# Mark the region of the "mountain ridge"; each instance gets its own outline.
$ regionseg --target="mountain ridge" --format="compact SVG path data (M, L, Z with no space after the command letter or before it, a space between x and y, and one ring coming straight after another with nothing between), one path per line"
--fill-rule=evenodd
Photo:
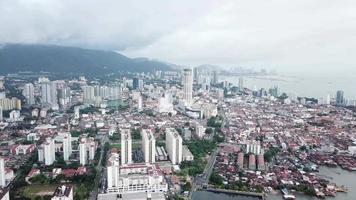
M147 58L130 58L114 51L104 50L87 49L78 47L59 46L55 45L29 44L0 44L0 74L15 73L21 71L28 71L37 72L44 71L54 73L71 73L94 74L116 73L121 71L134 72L146 72L156 70L160 70L164 71L173 69L172 67L165 63L151 60Z

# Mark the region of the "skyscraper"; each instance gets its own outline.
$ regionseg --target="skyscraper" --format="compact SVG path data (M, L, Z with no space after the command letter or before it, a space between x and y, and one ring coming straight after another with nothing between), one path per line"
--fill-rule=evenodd
M125 165L133 163L132 162L132 145L130 129L121 129L121 165Z
M241 93L244 89L244 85L243 82L244 84L243 78L244 77L239 77L239 90Z
M1 105L0 107L0 121L4 120L3 119L3 109Z
M70 156L71 156L72 152L71 138L71 134L69 133L64 133L62 134L63 136L63 156L65 161L68 161Z
M47 104L51 102L52 102L51 97L51 87L50 82L45 82L41 83L41 103L43 104Z
M142 89L143 87L143 80L137 77L136 77L134 78L133 79L133 89Z
M66 108L70 105L71 99L71 91L69 87L65 86L64 86L58 90L59 103L61 107L62 108Z
M41 100L42 104L45 104L53 106L58 106L57 93L57 84L54 82L45 82L41 83Z
M120 163L119 165L120 159L120 157L118 153L113 151L108 159L107 166L107 186L108 188L117 187L119 184L119 169Z
M217 71L213 71L213 77L212 82L213 84L217 84L218 82L218 72Z
M79 145L79 158L80 164L84 166L85 165L87 164L87 150L86 143L84 139L81 139Z
M174 128L167 128L166 131L166 142L167 152L169 156L172 163L173 164L180 164L182 160L182 138Z
M345 103L344 95L344 91L340 90L338 90L336 94L336 105L344 105Z
M137 109L140 113L143 109L143 105L141 104L143 104L142 100L143 102L142 95L140 95L138 99L137 105Z
M151 130L149 129L143 129L141 135L142 133L142 148L144 156L144 159L146 163L154 163L155 161L155 149L156 151L155 142L155 138Z
M74 117L75 119L79 119L80 117L80 107L79 106L75 106L74 109Z
M34 89L34 87L32 83L29 83L25 84L23 91L23 94L26 100L26 104L28 105L32 105L35 104Z
M5 177L5 162L3 158L1 156L0 158L0 187L4 187L6 186Z
M193 83L192 70L190 69L184 69L183 72L183 98L186 103L186 104L190 105L192 103L192 99L193 93L192 95L193 89Z
M83 102L86 103L90 103L94 101L95 99L95 94L94 90L95 91L93 86L83 86Z
M43 160L41 158L45 159L44 160L45 165L52 165L54 163L55 159L55 148L54 139L49 137L45 139L45 142L41 145L41 149L42 150L38 151L39 157L39 160ZM44 155L39 155L42 154Z

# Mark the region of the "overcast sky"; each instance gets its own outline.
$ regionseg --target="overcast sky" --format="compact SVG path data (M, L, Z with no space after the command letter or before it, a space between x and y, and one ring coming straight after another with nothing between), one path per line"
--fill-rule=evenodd
M195 65L207 63L228 66L262 67L282 71L299 69L330 70L354 70L356 66L356 0L350 0L189 0L99 0L0 0L0 43L30 43L66 45L92 48L117 50L131 57L148 57L178 64Z

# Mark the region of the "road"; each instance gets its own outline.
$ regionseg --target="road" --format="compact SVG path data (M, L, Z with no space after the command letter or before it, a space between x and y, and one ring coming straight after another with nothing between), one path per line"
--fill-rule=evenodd
M191 199L192 197L192 193L198 189L203 188L203 186L208 184L209 183L209 179L214 167L216 160L217 153L219 152L220 148L221 147L217 147L215 151L211 154L208 162L204 170L203 174L197 175L194 179L192 186L188 199Z
M97 174L95 180L94 179L95 183L94 189L90 194L89 200L96 200L99 192L99 183L101 179L102 175L102 160L104 153L104 147L105 143L109 140L108 139L106 135L105 137L101 138L101 149L99 161L97 167L96 165Z

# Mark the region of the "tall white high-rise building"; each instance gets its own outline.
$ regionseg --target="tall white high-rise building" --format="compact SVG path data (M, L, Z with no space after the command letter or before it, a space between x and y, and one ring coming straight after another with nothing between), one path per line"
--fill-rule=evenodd
M65 161L68 161L70 156L71 156L72 152L71 135L70 133L65 133L61 134L63 135L63 156Z
M166 131L166 144L167 152L169 156L172 163L173 164L180 164L182 160L182 139L176 129L172 128L167 128Z
M153 133L150 129L143 129L141 134L142 136L142 148L144 156L144 159L146 163L154 163L155 161L156 142Z
M6 186L5 177L5 162L3 158L1 156L0 158L0 187L4 187Z
M192 103L193 97L193 83L192 70L190 69L184 69L183 72L183 98L187 105L190 105Z
M130 129L121 129L121 165L125 165L133 163L132 162L132 145L131 134Z
M110 188L115 187L119 185L119 174L120 158L119 154L115 152L114 151L108 159L107 166L107 180L108 188Z
M53 106L58 106L57 93L57 84L54 82L45 82L41 83L41 100L42 104L45 104Z
M61 107L62 108L66 108L70 105L71 99L71 92L70 88L65 85L60 88L59 87L58 94L58 98L59 104Z
M39 158L43 158L44 160L45 165L52 165L55 161L55 146L54 139L49 137L48 137L45 142L41 145L41 151L37 151L40 153L38 154L43 153L43 155L39 155Z
M1 105L0 108L0 121L3 121L3 109Z
M97 146L96 142L95 142L94 138L90 137L89 138L83 137L80 139L79 148L79 160L81 165L85 165L89 163L89 161L95 160L94 159Z
M83 102L86 103L92 103L95 99L95 88L92 86L83 86Z
M75 106L74 109L74 117L75 119L79 119L80 117L80 107L79 106Z
M25 84L23 91L23 94L26 100L26 104L29 105L34 105L35 103L35 98L34 94L35 92L34 85L32 83L29 83Z
M41 103L43 104L47 104L52 102L51 97L51 86L50 82L44 82L42 83L41 84Z
M140 113L143 109L143 104L142 106L143 102L142 95L140 95L138 99L138 100L137 104L138 102L137 109Z
M244 82L243 77L239 77L239 91L243 91L244 89Z
M86 142L83 140L81 140L79 144L79 158L80 164L84 166L85 165L88 163L87 160L87 156L88 158L87 153Z

